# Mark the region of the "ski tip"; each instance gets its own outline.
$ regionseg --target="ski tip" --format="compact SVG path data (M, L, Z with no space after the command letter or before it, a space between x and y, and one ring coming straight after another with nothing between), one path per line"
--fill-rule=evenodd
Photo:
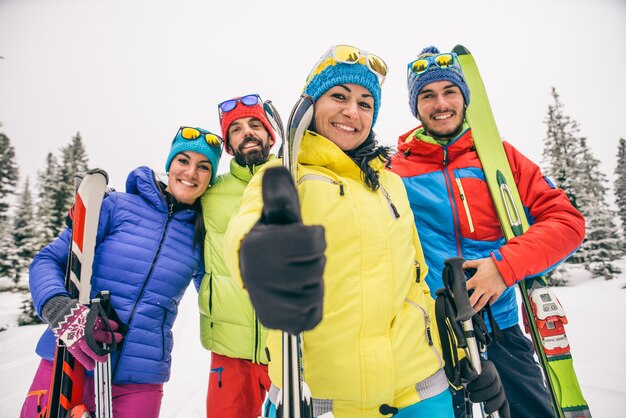
M266 113L270 114L270 116L274 117L275 113L275 108L271 100L265 100L267 101L263 102L263 107Z
M303 123L303 118L307 117L308 120L305 121L307 128L313 116L311 111L314 109L314 100L311 96L306 94L302 94L293 108L288 121L288 129L291 130Z
M105 170L98 168L95 168L87 170L86 174L91 175L95 174L99 174L103 176L105 180L106 184L108 184L109 179L108 174Z
M453 48L452 52L456 53L458 55L471 55L471 53L465 46L458 44Z
M300 98L300 103L301 101L302 105L307 107L312 106L314 105L315 101L312 96L311 96L307 94L302 94Z

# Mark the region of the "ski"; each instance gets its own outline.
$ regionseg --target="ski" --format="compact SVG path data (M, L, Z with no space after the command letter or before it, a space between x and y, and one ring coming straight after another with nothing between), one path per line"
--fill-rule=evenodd
M304 373L302 361L301 336L282 332L282 384L277 401L277 418L313 418L312 396L309 388L304 379ZM314 101L311 96L302 95L292 110L288 122L287 144L283 141L282 150L283 166L288 169L296 186L298 185L297 167L300 145L305 132L312 122L314 113Z
M281 148L279 152L279 157L281 157L283 153L284 143L284 127L280 115L275 107L271 101L269 99L263 103L263 108L272 128L276 134L280 137L281 143Z
M100 210L108 179L107 173L99 169L87 171L77 188L73 210L72 234L66 272L65 285L72 299L77 299L83 304L88 304L90 300L92 268ZM71 355L63 343L59 341L56 349L51 383L46 417L51 418L65 418L71 409L83 403L83 386L85 371L84 367Z
M524 322L533 342L538 359L546 378L555 416L565 418L591 417L589 407L583 396L574 368L569 346L563 325L567 322L562 308L555 297L548 288L544 277L532 277L518 282L522 301ZM528 229L529 225L495 121L482 79L474 59L469 50L461 45L457 45L453 50L457 55L470 90L472 99L467 111L467 120L472 130L475 145L486 179L506 240L522 234Z

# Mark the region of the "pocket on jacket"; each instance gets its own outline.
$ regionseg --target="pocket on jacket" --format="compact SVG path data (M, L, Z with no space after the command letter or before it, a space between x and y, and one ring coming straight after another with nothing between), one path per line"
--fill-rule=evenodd
M457 203L457 210L459 218L462 237L482 241L493 241L503 236L493 202L490 196L489 190L482 170L464 169L462 170L455 170L455 200ZM481 173L478 174L474 173L477 170Z

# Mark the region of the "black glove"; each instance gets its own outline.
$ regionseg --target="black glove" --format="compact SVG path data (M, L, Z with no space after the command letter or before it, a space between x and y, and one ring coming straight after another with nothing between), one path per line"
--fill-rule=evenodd
M491 414L498 410L502 418L510 418L509 404L505 396L504 388L501 383L499 375L493 363L488 360L481 359L481 365L482 371L479 375L472 366L468 359L463 359L460 364L462 378L468 381L466 389L469 393L469 398L472 403L483 403L484 409L487 414Z
M260 322L268 328L278 329L294 334L314 328L322 319L323 293L323 274L326 259L324 253L326 246L323 226L306 226L302 224L297 192L290 174L284 167L275 167L267 170L263 178L263 196L264 206L261 218L242 241L240 253L240 268L242 277Z

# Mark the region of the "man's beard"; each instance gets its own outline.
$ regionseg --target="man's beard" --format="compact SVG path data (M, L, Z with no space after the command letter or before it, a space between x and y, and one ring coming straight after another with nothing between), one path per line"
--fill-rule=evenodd
M242 142L234 153L235 160L239 165L252 167L253 166L262 164L266 162L269 156L270 148L271 146L269 142L265 144L259 139L255 137L247 137ZM261 146L261 150L256 150L244 152L244 146L251 142L254 142Z
M466 108L464 107L462 111L462 117L458 125L450 133L446 134L442 134L438 132L431 130L429 126L429 123L422 121L422 124L427 135L438 141L444 141L449 142L455 138L461 133L465 119L466 115Z

